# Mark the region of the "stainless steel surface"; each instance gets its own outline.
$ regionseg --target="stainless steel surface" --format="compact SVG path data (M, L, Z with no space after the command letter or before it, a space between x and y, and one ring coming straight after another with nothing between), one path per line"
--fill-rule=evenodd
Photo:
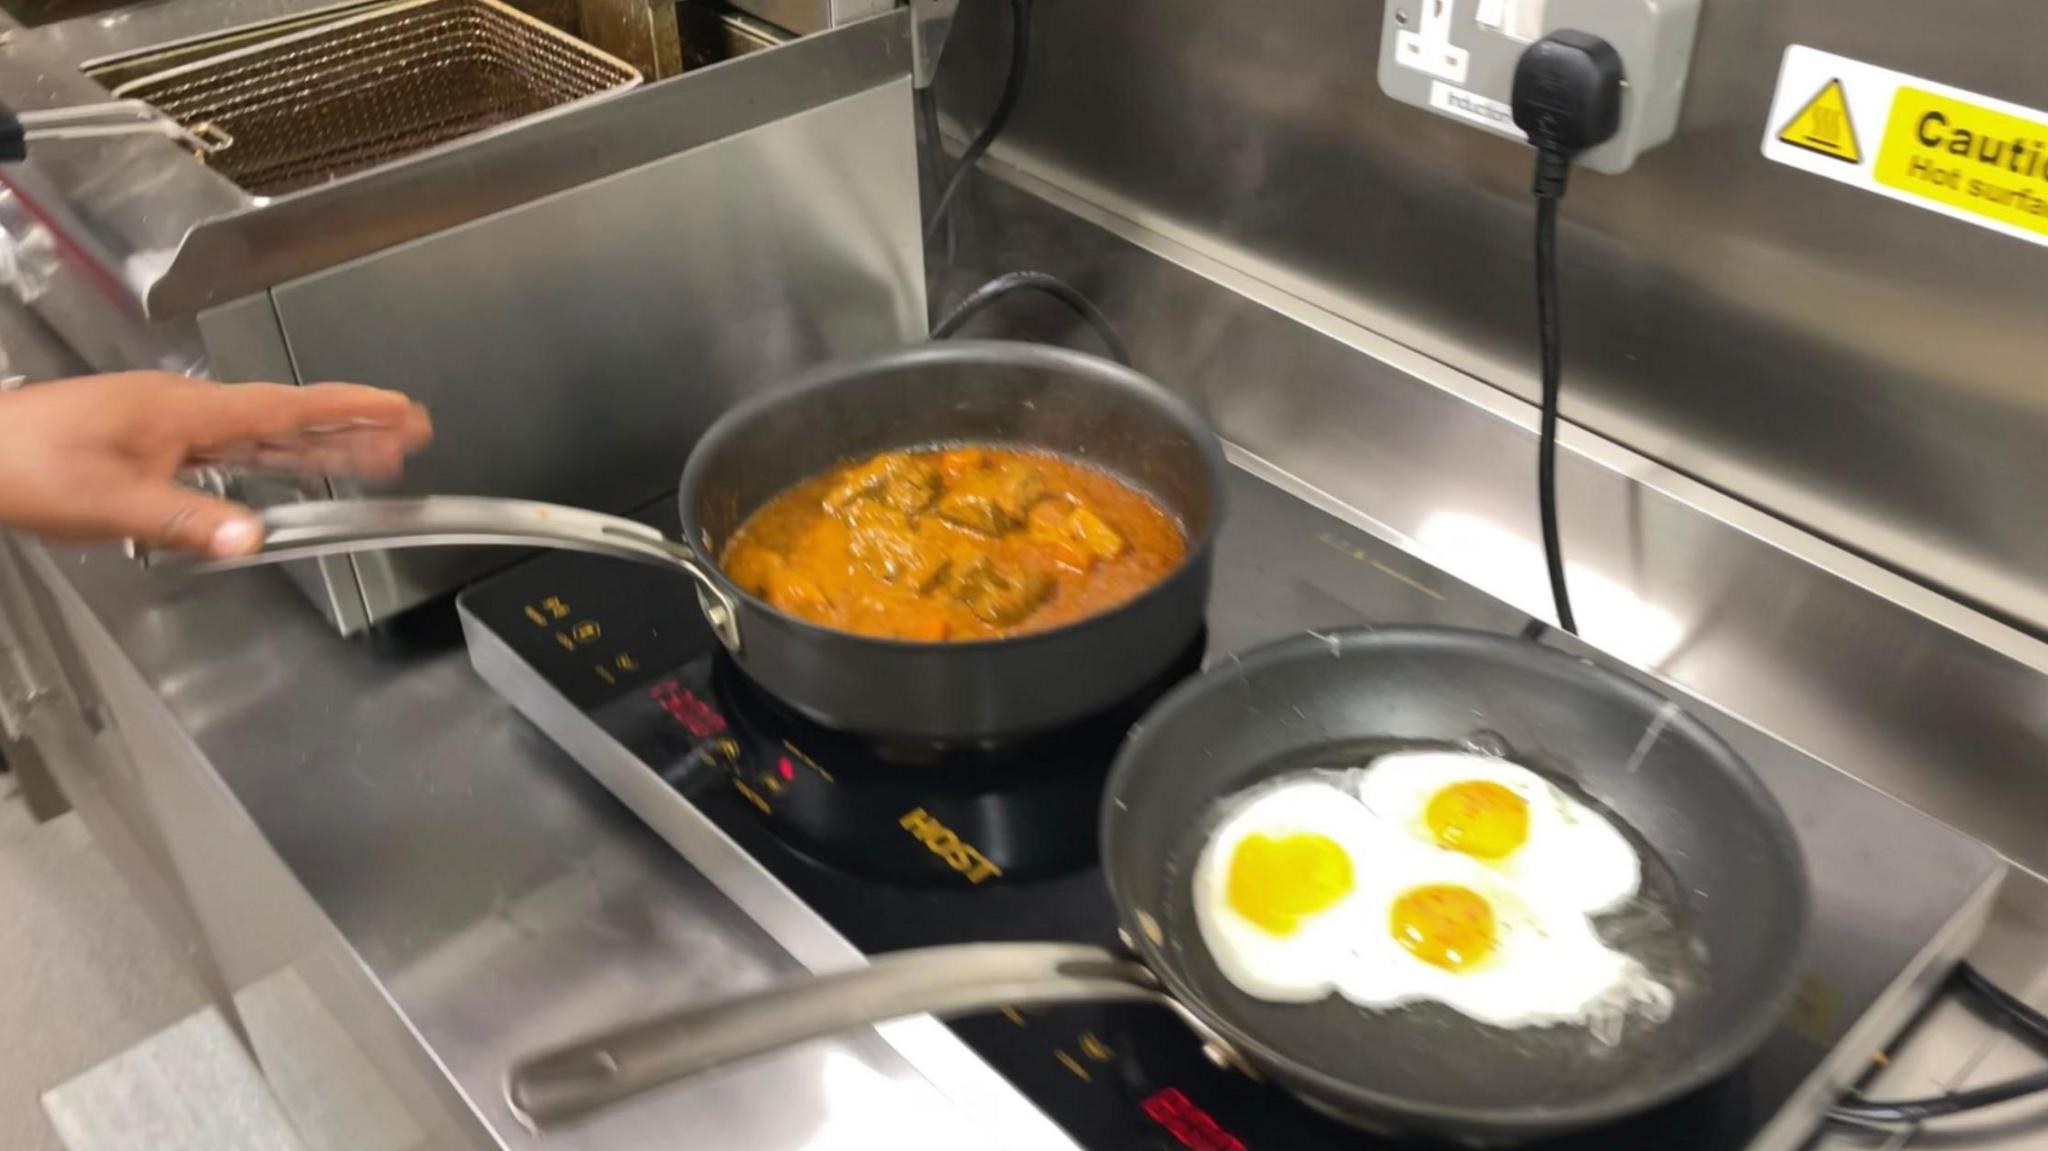
M924 322L907 14L886 14L593 102L579 101L283 196L253 196L171 148L152 152L130 140L69 143L10 168L0 200L0 279L95 368L155 367L228 380L361 380L406 389L434 410L441 437L394 493L469 492L625 510L672 484L691 440L742 393L825 358L876 351L922 334ZM391 5L319 5L311 0L186 0L14 33L0 42L0 99L27 109L99 91L76 67L128 86L203 78L206 53L235 42L246 66L268 70L271 53L317 43L337 18L356 33ZM451 589L505 557L458 549L318 560L292 574L343 632L359 631ZM264 504L301 498L291 485L260 485L247 494ZM571 42L515 16L559 61ZM362 495L350 485L313 494Z
M270 199L252 196L162 140L101 140L52 149L8 171L6 184L69 242L66 254L154 319L177 318L397 245L636 168L892 81L909 73L907 13L887 14L839 27L746 60L745 67L704 70L601 100L563 106L352 176ZM103 100L105 91L78 70L96 60L245 23L298 17L321 8L317 0L185 0L110 19L95 18L12 32L0 46L0 103L26 110Z
M915 56L914 83L920 89L927 88L934 82L945 44L961 0L909 0L913 21L913 40Z
M379 167L274 198L254 197L172 149L150 152L131 141L71 143L9 170L0 197L0 279L89 364L107 370L146 366L228 380L360 380L406 389L434 410L440 437L396 493L470 492L622 510L671 485L693 438L741 394L825 358L876 351L922 334L924 318L907 14L887 14L594 102L569 104ZM248 52L342 15L364 19L361 3L323 8L304 0L186 0L16 33L0 44L0 99L22 108L100 90L73 69L97 62L110 82L186 67L229 26ZM353 633L454 588L504 557L457 549L322 560L292 573L341 630ZM291 485L250 489L258 503L301 498ZM362 495L349 485L313 494Z
M732 7L794 33L807 34L869 17L894 7L898 0L726 0Z
M211 121L196 120L189 125L170 118L143 100L120 99L92 104L19 113L13 118L23 129L24 142L80 140L113 136L150 135L168 138L198 154L210 155L232 144L234 140Z
M679 30L682 65L685 69L704 67L736 57L777 47L793 38L793 34L737 12L685 0L673 6Z
M605 1018L733 997L797 967L768 937L610 800L475 679L460 651L426 636L397 649L337 638L286 584L255 571L179 584L102 552L37 555L37 574L81 613L68 624L100 657L117 641L133 658L102 668L120 679L111 713L145 768L123 786L143 793L148 821L174 844L172 875L200 908L205 946L246 1015L282 982L304 985L343 1034L329 1045L358 1050L418 1134L413 1142L350 1151L533 1147L500 1098L509 1061ZM870 1035L808 1046L694 1089L676 1090L582 1128L575 1144L589 1151L655 1146L688 1129L695 1145L782 1151L873 1146L888 1139L934 1151L991 1142L889 1046ZM252 1030L252 1046L274 1084L308 1072L284 1063L284 1041ZM1060 1147L1019 1136L1004 1147Z
M188 47L197 57L113 85L114 96L163 111L194 132L215 133L226 142L208 149L209 166L247 191L269 197L330 181L479 131L633 87L643 79L637 70L497 0L396 0L251 43Z
M821 360L881 352L923 332L924 309L907 57L895 79L689 152L273 290L278 327L298 380L350 379L401 387L435 413L437 443L411 462L401 493L449 492L547 500L616 513L674 487L695 438L737 400ZM512 557L454 549L358 557L354 564L366 619L380 621ZM807 52L814 39L696 74L706 81ZM694 81L687 75L622 96L626 100ZM862 31L864 26L821 34L820 41Z
M1985 841L2038 872L2048 872L2048 842L2038 813L2048 811L2048 776L2038 752L2048 734L2048 646L1581 428L1565 427L1560 458L1562 530L1583 633L1589 641ZM1295 478L1307 494L1455 575L1537 616L1550 612L1533 495L1535 407L1354 323L1218 256L1216 248L1156 217L1126 218L1014 168L995 166L1003 180L982 179L972 191L951 290L980 282L993 270L1036 266L1063 276L1093 297L1123 331L1140 369L1187 394L1241 451ZM1078 344L1090 337L1067 313L1022 303L969 325L973 335L1018 330Z
M47 622L35 608L10 539L0 534L0 744L26 743L33 711L59 692L58 676L45 654L52 647Z
M683 0L575 0L575 30L580 40L635 67L649 81L670 77L684 70L681 29Z
M210 354L209 374L218 379L238 381L285 381L299 378L269 293L261 293L202 312L193 325ZM286 566L287 574L335 625L340 632L352 634L368 626L372 618L355 568L348 557L330 557ZM241 480L241 497L258 506L333 496L333 489L325 479L303 479L247 475Z
M891 954L859 969L794 982L731 1001L691 1008L620 1028L520 1060L508 1071L507 1098L521 1120L539 1131L566 1124L662 1086L736 1062L859 1027L919 1015L945 1016L1075 1001L1161 999L1156 980L1147 968L1097 947L1053 943L965 944Z
M1928 584L2048 631L2048 534L2037 530L2036 495L2048 487L2048 408L2035 385L2048 292L2036 279L2037 248L1769 163L1757 151L1783 48L1802 43L2038 108L2048 106L2048 80L2028 50L2048 28L2048 9L2026 0L1787 0L1705 3L1678 133L1624 177L1576 179L1564 208L1565 418ZM1035 175L1120 215L1178 235L1230 266L1524 400L1537 396L1526 149L1384 97L1370 69L1385 3L1303 0L1277 19L1269 7L1224 0L1043 4L1027 96L997 151ZM939 82L945 106L962 123L978 123L995 97L1005 51L1001 5L964 7ZM1182 323L1182 344L1225 345L1225 330Z
M411 499L313 501L266 508L259 515L265 533L261 547L252 554L204 563L203 570L221 571L342 555L420 547L491 546L559 548L612 557L680 572L695 581L707 623L726 649L738 653L743 650L735 603L708 573L704 562L689 545L632 520L565 506L523 501L452 496Z

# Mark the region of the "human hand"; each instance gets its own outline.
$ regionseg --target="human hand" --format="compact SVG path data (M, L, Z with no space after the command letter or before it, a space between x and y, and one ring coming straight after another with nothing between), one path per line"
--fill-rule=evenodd
M132 372L51 382L0 395L0 524L51 538L79 541L131 538L148 545L226 558L256 551L263 537L260 523L249 508L176 484L179 471L213 462L295 472L387 478L399 474L405 457L432 439L426 410L400 393L347 384L299 386L258 383L223 385L162 372Z

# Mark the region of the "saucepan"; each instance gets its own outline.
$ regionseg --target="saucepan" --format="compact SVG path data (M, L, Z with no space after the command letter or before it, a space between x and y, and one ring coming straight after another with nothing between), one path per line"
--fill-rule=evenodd
M835 364L733 410L712 425L690 454L680 484L680 540L624 518L555 505L467 497L318 501L265 509L266 543L259 553L213 566L232 567L399 547L494 544L574 549L670 567L691 578L713 630L751 680L809 718L840 731L935 746L996 742L1052 728L1106 709L1157 678L1199 635L1208 596L1214 542L1223 514L1224 459L1220 445L1201 416L1167 389L1126 367L1077 352L1023 343L958 341L917 346L857 362ZM798 481L880 451L948 443L977 443L1048 450L1104 468L1154 498L1179 518L1189 540L1186 558L1161 581L1121 606L1064 626L1001 639L947 643L902 642L829 629L786 614L739 588L717 565L721 547L750 512Z
M510 1070L506 1089L514 1110L538 1129L566 1122L674 1079L842 1028L925 1012L944 1015L1068 1000L1153 999L1178 1013L1215 1057L1290 1093L1314 1109L1373 1131L1504 1145L1603 1124L1674 1099L1725 1074L1762 1044L1790 1001L1808 914L1807 873L1786 816L1747 765L1704 724L1658 693L1592 663L1524 639L1422 627L1295 636L1223 662L1168 694L1131 734L1109 774L1100 815L1104 871L1128 952L1071 943L965 945L886 955L869 966L665 1016L522 1061ZM1480 736L1575 789L1630 827L1644 858L1645 884L1661 885L1696 964L1663 1021L1634 1020L1606 1041L1575 1025L1511 1031L1483 1026L1436 1003L1372 1012L1335 998L1314 1004L1267 1003L1244 994L1220 973L1195 926L1191 872L1220 798L1306 765L1338 766L1365 745L1460 743Z

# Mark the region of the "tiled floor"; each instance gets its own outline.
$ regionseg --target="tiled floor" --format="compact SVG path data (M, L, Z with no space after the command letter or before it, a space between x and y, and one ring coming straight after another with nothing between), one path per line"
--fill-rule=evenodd
M14 793L13 777L0 773L0 1038L0 1147L12 1151L65 1151L40 1104L41 1094L204 1007L204 995L124 885L74 813L38 826Z

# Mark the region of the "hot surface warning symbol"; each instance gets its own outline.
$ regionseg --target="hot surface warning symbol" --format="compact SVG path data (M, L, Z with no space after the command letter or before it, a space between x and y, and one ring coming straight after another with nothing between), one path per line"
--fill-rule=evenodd
M1788 144L1853 164L1860 165L1862 157L1840 79L1832 79L1779 130L1778 139Z

